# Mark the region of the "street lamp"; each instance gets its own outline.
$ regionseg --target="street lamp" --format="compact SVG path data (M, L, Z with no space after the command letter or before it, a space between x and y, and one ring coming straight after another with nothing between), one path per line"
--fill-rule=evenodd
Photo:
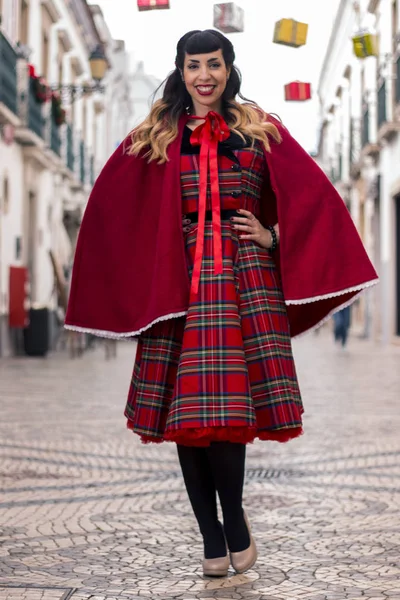
M51 85L50 87L52 91L56 91L69 96L71 103L79 96L95 92L99 92L103 93L106 87L99 84L104 77L109 66L107 58L101 44L99 44L91 53L89 57L89 63L91 75L93 83L84 85L65 84Z
M102 47L101 45L98 45L92 52L89 58L89 63L92 77L96 82L101 81L104 77L108 67L108 62Z

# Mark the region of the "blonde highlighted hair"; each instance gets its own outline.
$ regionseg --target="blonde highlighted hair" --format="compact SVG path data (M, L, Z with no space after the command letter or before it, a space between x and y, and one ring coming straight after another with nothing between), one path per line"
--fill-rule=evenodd
M130 133L130 144L127 150L127 154L136 156L140 155L148 159L148 162L156 161L160 164L168 162L168 147L178 136L179 115L172 117L169 104L162 99L155 102L146 120ZM270 152L270 143L269 136L278 143L282 140L278 129L272 122L268 121L268 115L254 103L239 103L235 99L226 103L224 116L232 132L238 134L242 139L249 138L253 146L257 140Z

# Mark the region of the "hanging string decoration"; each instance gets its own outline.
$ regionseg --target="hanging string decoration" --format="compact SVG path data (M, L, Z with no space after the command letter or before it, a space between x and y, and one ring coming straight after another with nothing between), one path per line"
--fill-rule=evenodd
M273 42L279 44L297 48L306 44L308 31L308 24L296 21L293 19L288 19L284 18L276 22L273 37Z
M214 4L214 27L224 33L244 32L244 10L233 2L228 2L226 3Z
M168 9L170 8L170 4L169 0L138 0L137 4L139 11L144 11L162 9Z
M309 100L311 97L311 84L307 82L294 81L289 83L284 86L285 98L286 101L290 101L299 102Z

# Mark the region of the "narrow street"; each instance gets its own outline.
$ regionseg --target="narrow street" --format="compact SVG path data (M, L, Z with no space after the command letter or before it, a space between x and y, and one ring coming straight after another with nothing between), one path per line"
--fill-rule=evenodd
M400 534L398 517L400 508L400 346L382 347L352 337L345 351L333 344L329 330L297 340L294 345L305 406L305 435L285 445L258 442L249 446L245 500L260 556L253 571L219 580L203 580L201 568L202 546L180 474L174 444L144 446L125 427L123 412L135 350L133 342L119 343L117 359L105 360L104 346L73 360L63 353L44 359L13 358L0 360L1 425L0 430L0 600L108 600L138 598L194 600L200 598L263 600L360 600L400 600Z

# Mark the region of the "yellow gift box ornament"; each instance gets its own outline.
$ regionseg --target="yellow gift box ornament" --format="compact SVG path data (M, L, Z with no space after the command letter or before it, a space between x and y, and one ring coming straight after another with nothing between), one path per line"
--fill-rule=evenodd
M276 21L273 39L274 43L280 44L292 47L299 47L306 44L308 29L308 24L296 21L293 19L288 19L284 18L277 22Z
M378 37L377 35L367 31L361 31L356 34L352 37L354 54L359 58L365 58L369 56L378 56Z

